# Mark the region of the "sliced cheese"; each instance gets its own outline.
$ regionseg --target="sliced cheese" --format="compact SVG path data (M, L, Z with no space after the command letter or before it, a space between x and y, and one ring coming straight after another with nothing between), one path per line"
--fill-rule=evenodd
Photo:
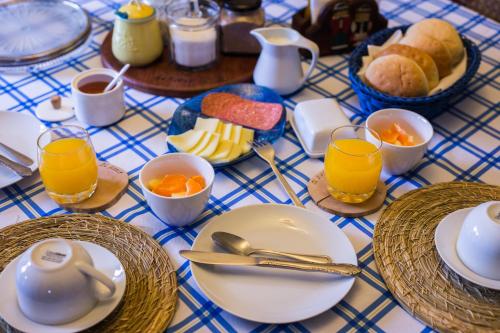
M217 159L213 160L213 162L218 163L225 163L230 162L234 160L240 156L242 152L242 150L240 146L236 144L232 144L231 150L229 154L224 158Z
M192 149L199 143L202 138L206 133L206 131L189 130L179 135L173 135L167 136L167 141L174 146L177 150L182 151L188 151Z
M224 126L224 123L221 121L219 121L216 131L216 133L217 133L221 134Z
M223 159L227 157L230 153L234 144L230 141L228 140L220 140L219 144L216 150L212 155L208 157L208 160L212 161L214 160Z
M239 144L240 139L242 130L242 126L238 125L234 125L232 126L231 137L231 141L236 144Z
M220 137L224 140L231 140L232 127L234 126L233 124L229 123L224 123L222 130L222 137Z
M254 130L245 128L242 128L239 144L242 150L243 155L251 150L251 142L253 142L254 138Z
M204 130L210 133L215 133L219 127L219 126L222 122L218 119L214 118L204 118L198 117L195 124L194 129L197 130Z
M210 137L209 141L205 148L198 153L197 155L204 158L207 158L213 154L216 150L219 145L220 141L220 135L216 133L209 133Z
M205 134L204 135L199 141L198 144L188 151L190 153L197 155L207 146L209 142L211 137L211 133L209 133L206 131L201 131Z

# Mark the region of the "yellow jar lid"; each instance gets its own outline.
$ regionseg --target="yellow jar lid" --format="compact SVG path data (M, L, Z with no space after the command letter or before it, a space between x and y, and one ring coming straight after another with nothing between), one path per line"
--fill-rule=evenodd
M122 6L118 11L119 12L125 14L127 14L127 18L132 19L140 19L149 17L154 14L154 10L153 7L143 3L139 3L135 1L132 1L127 4Z

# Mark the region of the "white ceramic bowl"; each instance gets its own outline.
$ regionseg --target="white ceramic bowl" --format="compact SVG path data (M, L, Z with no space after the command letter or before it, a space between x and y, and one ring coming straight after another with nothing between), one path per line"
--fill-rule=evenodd
M172 153L155 158L144 165L140 173L139 178L144 196L148 204L158 218L170 225L175 226L184 226L191 223L202 213L205 208L209 198L215 176L214 170L210 163L204 159L195 155L186 153ZM156 194L149 190L148 183L153 179L163 178L165 174L183 174L188 178L195 175L200 175L204 177L206 186L201 192L185 197L177 198L167 197Z
M380 134L384 129L388 129L394 122L398 123L406 130L409 135L413 135L416 139L417 144L413 146L400 146L384 142L383 141L381 149L383 160L383 167L385 171L392 175L400 175L405 173L417 165L423 157L429 143L433 135L433 128L429 121L422 116L414 112L402 109L382 109L371 114L366 121L366 126ZM379 140L366 130L366 137L368 141L377 144Z
M478 274L491 279L500 280L500 201L490 201L473 208L468 214L465 219L459 234L456 246L458 256L467 267Z

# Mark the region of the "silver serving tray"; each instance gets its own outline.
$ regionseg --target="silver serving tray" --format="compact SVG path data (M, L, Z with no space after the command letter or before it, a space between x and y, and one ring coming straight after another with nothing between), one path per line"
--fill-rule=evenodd
M86 43L91 33L91 24L90 19L86 11L76 3L65 0L13 0L0 3L0 66L5 69L35 65L50 61L68 54Z

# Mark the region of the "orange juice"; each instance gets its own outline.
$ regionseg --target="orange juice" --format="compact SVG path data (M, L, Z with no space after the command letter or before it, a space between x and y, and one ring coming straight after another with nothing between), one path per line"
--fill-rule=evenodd
M327 180L329 193L335 198L344 202L353 203L363 202L371 196L376 189L382 167L382 161L381 154L377 147L371 143L358 138L347 138L345 139L338 139L329 144L325 157L325 175Z
M40 173L44 184L49 195L56 201L63 203L80 201L84 198L88 198L95 190L97 182L97 161L92 147L90 143L82 138L62 138L51 142L44 146L40 154Z

